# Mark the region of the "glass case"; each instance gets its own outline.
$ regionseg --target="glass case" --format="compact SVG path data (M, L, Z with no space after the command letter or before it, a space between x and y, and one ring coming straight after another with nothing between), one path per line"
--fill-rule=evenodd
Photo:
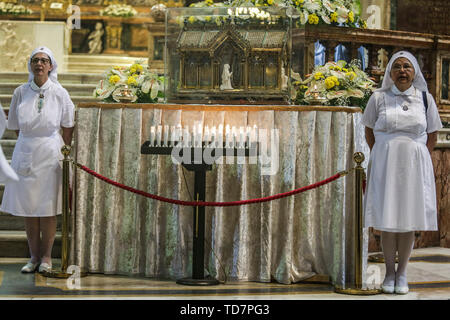
M166 10L165 59L165 95L168 103L242 103L246 104L266 102L275 103L289 103L289 79L291 68L291 18L287 15L286 8L260 7L208 7L204 8L171 8Z

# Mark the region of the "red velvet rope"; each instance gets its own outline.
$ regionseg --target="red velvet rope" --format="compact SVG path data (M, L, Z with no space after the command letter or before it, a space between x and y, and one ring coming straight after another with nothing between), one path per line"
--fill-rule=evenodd
M190 206L218 206L216 207L234 206L265 202L283 198L310 190L329 183L339 178L345 174L343 173L338 173L326 179L316 183L287 192L274 195L262 198L227 202L217 202L195 201L185 201L167 198L152 194L118 183L99 174L83 165L76 163L79 168L99 179L109 184L116 186L120 188L146 197L165 202L179 205Z

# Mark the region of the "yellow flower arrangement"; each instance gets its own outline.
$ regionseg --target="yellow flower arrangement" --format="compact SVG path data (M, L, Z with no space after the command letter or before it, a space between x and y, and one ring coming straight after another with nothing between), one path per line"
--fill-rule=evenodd
M325 77L324 76L321 72L317 72L315 73L314 74L314 78L315 80L319 80Z
M119 80L120 82L120 77L117 75L111 75L109 78L109 83L113 84L114 86Z
M150 72L144 68L141 61L137 61L129 67L114 66L105 72L104 77L98 84L93 93L93 96L105 102L119 102L119 100L116 96L125 88L130 89L132 97L131 102L143 103L156 102L158 98L164 98L164 78Z
M330 76L326 78L324 83L327 89L330 89L334 87L339 85L340 83L337 77L335 76Z
M296 97L296 103L301 104L306 104L313 88L318 91L321 96L327 98L327 105L354 106L358 106L364 109L370 96L375 88L375 84L364 71L360 69L357 62L353 61L349 64L342 60L336 62L329 62L322 66L317 66L314 70L312 74L308 76L306 80L293 82L293 86L297 88Z
M319 22L319 17L315 14L310 14L308 17L308 22L311 24L318 24Z
M330 17L330 21L332 22L336 22L337 23L338 14L336 12L332 12L334 13L331 13Z
M350 11L348 15L348 20L349 18L350 22L354 22L354 15L353 11Z

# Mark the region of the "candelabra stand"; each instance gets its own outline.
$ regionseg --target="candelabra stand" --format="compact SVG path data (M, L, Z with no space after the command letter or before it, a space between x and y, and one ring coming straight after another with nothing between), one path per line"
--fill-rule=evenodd
M168 146L167 140L163 145L156 145L155 141L146 141L141 147L141 154L164 155L173 155L174 151L179 156L179 159L190 159L180 161L184 168L190 171L194 171L194 193L196 201L206 201L206 171L212 170L212 163L223 156L257 156L257 150L258 146L257 142L247 143L237 147L232 147L226 142L217 144L214 146L204 141L196 146L177 147L183 143L174 144L174 146ZM206 286L219 284L218 280L204 277L204 246L205 224L205 206L197 206L193 208L193 247L192 270L192 278L177 279L178 284L198 286ZM211 155L208 162L205 161L204 157L205 151ZM186 152L191 156L186 158ZM201 162L198 156L201 155ZM176 150L173 148L180 148Z

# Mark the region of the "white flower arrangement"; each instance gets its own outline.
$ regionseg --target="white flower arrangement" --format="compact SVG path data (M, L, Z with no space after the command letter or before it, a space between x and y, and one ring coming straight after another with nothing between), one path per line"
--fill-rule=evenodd
M136 61L135 63L128 67L115 66L106 71L102 80L101 79L93 93L94 97L106 102L119 102L118 96L123 89L129 89L131 97L131 102L144 103L150 103L158 101L158 98L164 98L164 78L150 72L144 68L141 61Z
M366 28L366 22L360 18L361 5L359 0L284 0L286 5L296 8L297 14L301 25L309 24L314 25L320 24L335 25L342 25L352 27L357 27Z
M327 99L327 104L331 105L348 106L358 106L364 110L368 100L371 95L376 88L374 81L363 71L360 68L358 61L354 60L348 64L345 61L341 60L337 62L329 62L322 66L316 66L312 74L307 76L304 81L295 81L293 84L297 89L296 97L294 98L298 104L307 104L307 100L313 91L318 92L322 97Z
M104 16L123 17L131 17L136 16L137 12L133 7L129 5L119 4L112 4L100 11L100 15Z
M224 3L220 2L214 3L213 0L205 0L190 5L190 7L198 8L213 7L223 7L236 8L233 10L228 8L228 15L237 17L240 19L258 19L267 23L276 23L277 17L272 17L263 9L270 6L279 7L289 7L294 8L294 14L292 15L298 26L323 24L330 25L341 25L349 27L354 27L367 28L366 22L360 16L361 7L360 0L230 0ZM179 24L188 23L203 23L214 22L219 25L228 18L226 17L196 16L191 16L187 18L183 17L179 17Z
M11 14L16 15L27 14L31 14L32 12L32 10L31 10L26 7L22 5L18 5L10 3L0 2L0 14Z

